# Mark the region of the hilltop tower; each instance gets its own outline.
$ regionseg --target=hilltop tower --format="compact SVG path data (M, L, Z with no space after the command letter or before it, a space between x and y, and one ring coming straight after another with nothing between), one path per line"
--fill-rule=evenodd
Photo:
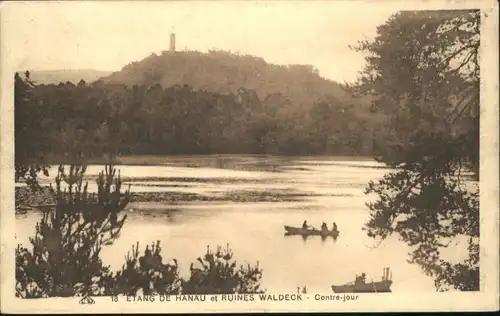
M170 52L175 52L175 33L171 33L170 36Z

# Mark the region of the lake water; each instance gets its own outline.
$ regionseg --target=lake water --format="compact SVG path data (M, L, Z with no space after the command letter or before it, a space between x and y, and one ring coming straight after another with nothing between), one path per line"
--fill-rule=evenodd
M128 218L120 237L113 245L105 247L102 253L103 261L117 271L124 262L126 253L137 240L142 248L154 241L161 240L164 259L177 258L181 268L181 275L186 276L189 272L189 265L205 252L208 244L213 249L218 245L224 246L229 243L238 264L257 263L263 269L262 288L270 292L295 292L297 287L306 285L309 292L331 292L331 284L341 284L353 281L356 274L365 272L368 280L380 280L384 267L391 267L393 281L392 292L410 292L435 291L432 279L424 275L418 266L407 263L409 247L394 236L384 241L376 248L378 241L368 237L362 229L370 214L364 203L375 197L364 195L364 189L369 180L377 180L389 171L374 161L364 160L342 160L338 158L302 158L246 157L224 158L203 157L166 159L161 165L150 166L122 165L117 167L133 192L161 192L194 193L206 196L224 196L231 192L272 195L293 192L300 200L280 202L187 201L174 203L144 202L130 203L127 207ZM331 227L333 220L337 223L340 235L337 240L311 237L304 241L301 236L284 236L284 225L300 226L304 220L318 228L324 220ZM35 212L17 216L16 237L19 243L26 243L34 231L34 226L41 216ZM89 166L87 173L92 177L102 170L102 166ZM456 249L447 252L457 257Z

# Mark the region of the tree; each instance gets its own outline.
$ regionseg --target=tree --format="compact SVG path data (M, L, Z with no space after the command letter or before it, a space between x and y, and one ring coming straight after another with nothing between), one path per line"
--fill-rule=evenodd
M401 12L393 16L384 24L378 27L378 35L373 42L362 41L353 49L367 53L367 65L353 89L354 92L372 95L375 99L372 103L373 110L384 112L390 121L383 123L388 125L386 157L392 149L397 151L385 160L396 164L400 162L398 150L407 150L411 153L411 147L407 145L403 148L400 144L409 144L415 135L426 134L430 131L464 142L470 157L463 157L464 162L477 165L469 166L477 171L478 158L479 90L479 11L415 11L411 12Z
M31 188L35 190L39 189L37 178L40 172L47 176L49 167L44 160L44 153L48 151L48 143L46 138L44 120L45 112L33 90L36 88L35 82L30 79L30 73L26 70L24 79L17 73L15 73L14 80L14 110L15 115L14 119L15 141L15 182L24 177L26 182Z
M462 290L479 290L479 244L479 202L477 190L468 190L464 184L464 171L469 171L478 176L479 156L479 74L480 10L465 11L422 11L400 12L394 15L384 24L379 26L375 40L359 42L353 49L367 53L366 64L357 83L349 88L357 93L373 95L372 108L386 115L384 133L386 143L381 149L381 156L377 159L396 169L377 183L370 182L365 193L376 193L379 197L376 202L368 204L371 217L365 228L369 236L383 239L395 232L414 249L410 256L410 261L420 264L426 273L434 277L437 290L444 290L450 286ZM467 236L469 243L469 258L459 265L444 261L439 252L452 239L461 235Z
M104 294L112 277L109 267L102 264L100 254L103 245L109 245L117 238L126 219L126 215L120 216L121 212L128 202L128 190L124 195L120 193L121 185L120 176L116 177L116 170L110 165L105 167L105 171L100 173L97 180L98 190L97 194L91 194L87 192L87 183L83 185L83 176L86 169L85 165L77 166L71 165L68 174L63 166L59 167L56 179L56 188L51 190L57 205L45 210L41 220L36 226L36 233L34 238L30 238L31 250L20 245L16 249L16 295L25 298L85 295L100 295Z

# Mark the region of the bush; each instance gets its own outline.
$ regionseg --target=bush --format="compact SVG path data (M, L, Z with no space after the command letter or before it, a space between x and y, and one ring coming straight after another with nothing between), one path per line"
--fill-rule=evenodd
M190 268L191 274L189 280L183 282L183 294L220 294L243 293L262 293L259 282L262 276L262 269L260 271L258 261L256 266L247 265L247 267L241 266L238 269L236 261L232 261L233 254L228 244L226 248L223 252L222 247L218 246L216 252L211 252L208 246L207 251L203 258L199 257L196 261L201 264L201 268L197 268L192 263Z
M179 276L179 272L176 259L173 260L174 264L163 263L163 259L159 252L161 252L160 241L151 244L151 250L147 245L143 256L139 257L139 243L137 242L136 247L132 246L132 251L126 254L126 263L113 279L110 288L110 294L117 295L117 294L136 295L140 292L145 295L158 294L179 294L181 290L182 282Z

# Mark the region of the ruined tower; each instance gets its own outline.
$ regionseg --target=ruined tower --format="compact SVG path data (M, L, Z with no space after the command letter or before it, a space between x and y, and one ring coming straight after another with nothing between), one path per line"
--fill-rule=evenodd
M170 36L170 52L175 52L175 33L171 33Z

